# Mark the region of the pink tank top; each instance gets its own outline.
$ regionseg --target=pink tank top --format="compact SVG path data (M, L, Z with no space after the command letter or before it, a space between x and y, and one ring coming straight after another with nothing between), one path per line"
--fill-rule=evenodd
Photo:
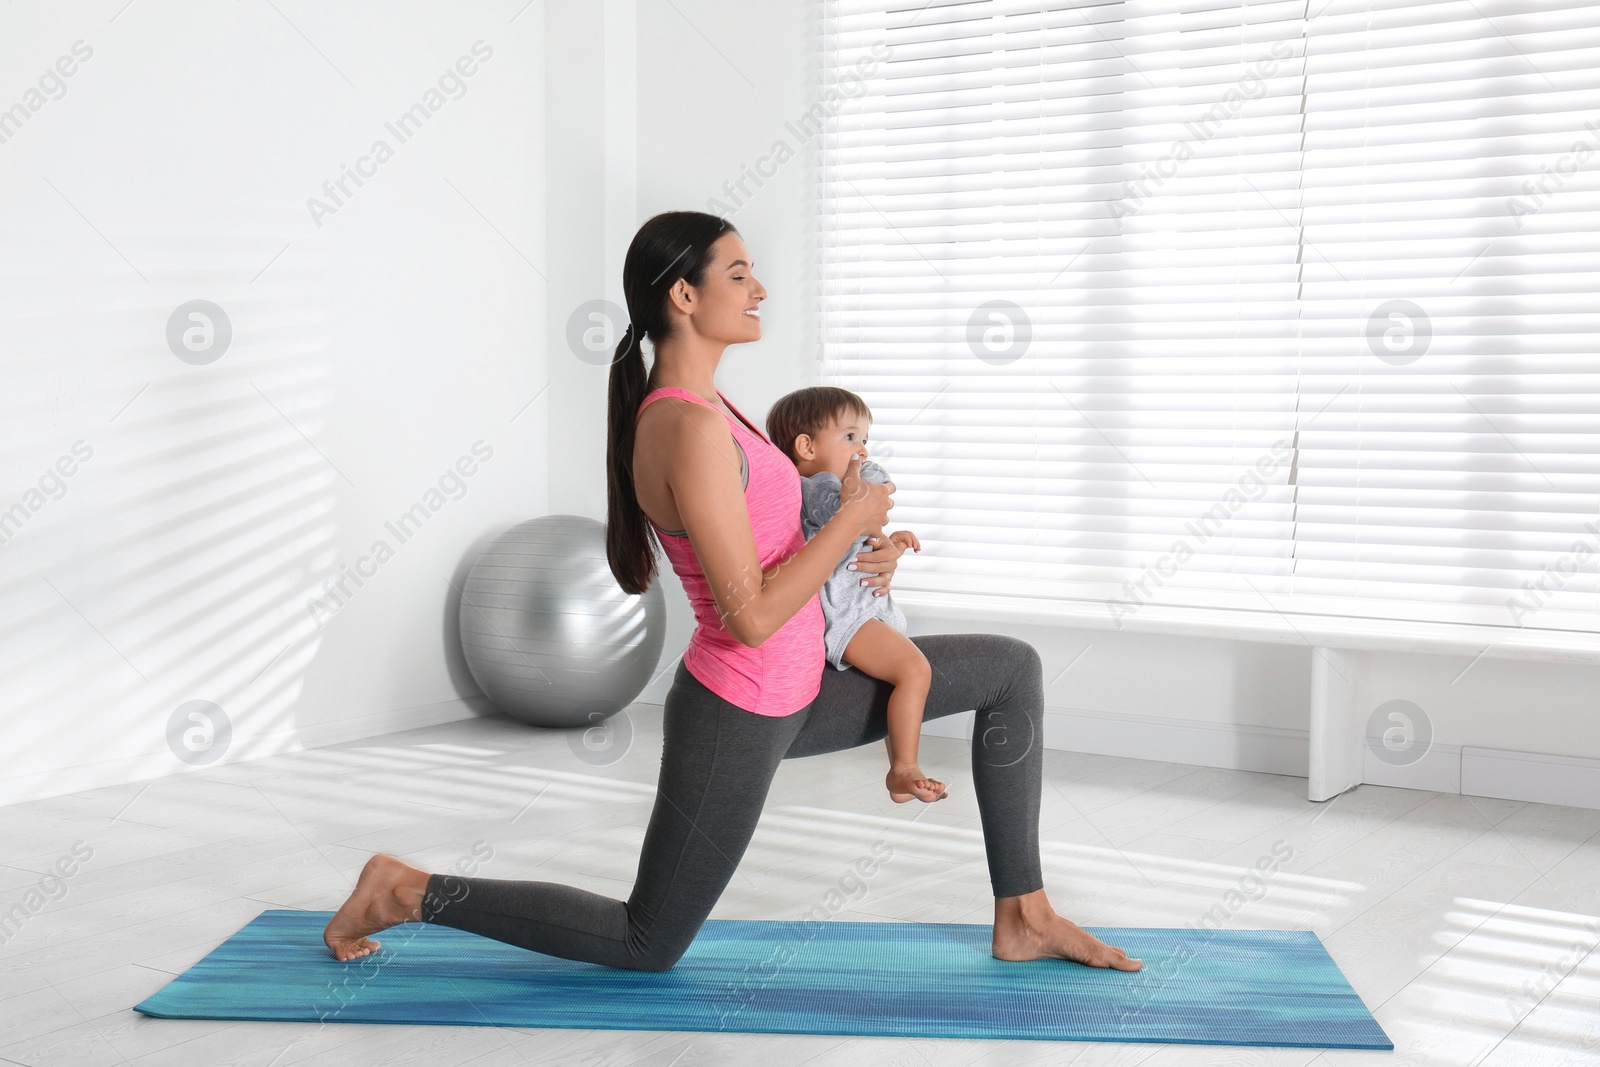
M648 519L687 594L697 623L683 657L687 670L713 692L744 710L767 716L784 716L803 709L819 692L826 661L823 612L817 594L757 648L744 645L725 629L700 562L686 533L665 531ZM799 551L806 543L800 520L801 490L799 473L790 459L758 430L718 391L717 395L738 417L737 421L725 415L741 453L746 502L759 564L764 570ZM638 412L657 399L674 396L720 410L699 395L677 386L653 389L641 403Z

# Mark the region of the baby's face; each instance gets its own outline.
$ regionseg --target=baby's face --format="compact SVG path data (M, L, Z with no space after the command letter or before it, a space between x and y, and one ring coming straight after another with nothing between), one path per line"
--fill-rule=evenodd
M801 474L806 477L825 471L832 473L842 479L853 455L859 454L865 457L870 422L854 415L846 415L820 431L810 440L811 456L803 456L799 466Z

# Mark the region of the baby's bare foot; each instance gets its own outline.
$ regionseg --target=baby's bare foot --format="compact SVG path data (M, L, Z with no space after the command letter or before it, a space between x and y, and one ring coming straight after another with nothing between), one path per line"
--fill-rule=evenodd
M925 777L917 765L913 764L904 767L892 768L886 776L886 784L892 800L897 803L906 803L914 797L928 803L944 799L947 794L945 782Z
M376 854L368 861L359 875L356 887L325 928L324 939L337 960L344 961L369 955L381 947L381 943L366 936L404 922L421 920L421 901L425 895L428 874L385 854Z

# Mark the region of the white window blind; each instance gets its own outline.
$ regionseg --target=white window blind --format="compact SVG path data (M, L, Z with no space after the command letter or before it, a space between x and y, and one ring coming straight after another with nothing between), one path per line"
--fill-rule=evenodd
M872 444L898 485L892 526L915 528L926 550L901 568L896 587L1098 602L1116 619L1151 605L1594 631L1600 617L1600 5L1481 0L1256 2L941 0L895 4L824 0L821 45L824 80L853 88L827 107L820 139L816 261L824 381L858 391L873 409Z

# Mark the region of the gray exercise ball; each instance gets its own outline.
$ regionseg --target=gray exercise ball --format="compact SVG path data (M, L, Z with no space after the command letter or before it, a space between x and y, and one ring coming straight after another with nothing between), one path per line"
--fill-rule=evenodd
M494 540L472 565L463 587L459 629L464 655L473 678L496 707L522 722L547 727L593 726L635 700L655 671L662 651L666 620L664 598L659 580L640 596L621 591L607 564L603 523L577 515L550 515L519 523Z

